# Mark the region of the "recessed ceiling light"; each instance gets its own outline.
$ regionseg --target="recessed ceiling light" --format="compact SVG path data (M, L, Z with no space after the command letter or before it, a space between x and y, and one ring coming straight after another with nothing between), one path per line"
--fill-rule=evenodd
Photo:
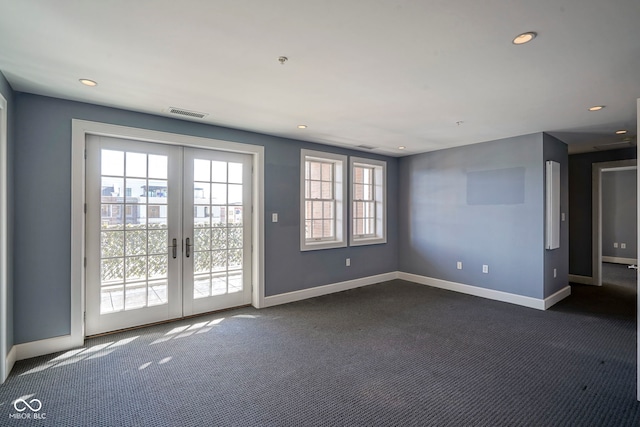
M93 87L97 86L97 82L94 81L89 79L79 79L79 81L83 84L87 86Z
M598 106L593 106L588 109L590 111L597 111L601 110L606 107L603 105L596 105Z
M537 33L535 32L525 32L515 37L512 42L514 44L519 45L527 43L534 39L537 35Z
M617 130L615 133L619 135L625 134L629 131L625 130Z
M399 150L403 150L407 147L403 146L399 146L398 148Z
M307 127L307 125L304 125L302 124L297 126L299 130L300 129L306 129Z

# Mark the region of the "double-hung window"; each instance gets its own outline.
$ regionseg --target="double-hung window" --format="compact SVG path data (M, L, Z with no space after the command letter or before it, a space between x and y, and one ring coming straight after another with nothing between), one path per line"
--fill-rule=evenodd
M351 221L350 246L386 243L386 162L362 158L350 157L351 183L350 201L351 207Z
M345 198L347 191L346 175L347 157L342 155L308 150L301 150L301 166L303 173L301 173L301 217L304 222L301 228L301 234L300 238L302 251L343 247L347 246L347 207Z

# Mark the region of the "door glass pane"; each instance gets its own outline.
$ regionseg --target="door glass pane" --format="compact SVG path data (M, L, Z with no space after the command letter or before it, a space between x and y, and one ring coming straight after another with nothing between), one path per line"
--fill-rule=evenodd
M167 304L168 256L167 206L168 202L167 182L168 172L168 156L143 153L108 150L101 150L101 238L100 314L141 308L149 306Z
M126 175L134 177L147 177L147 155L142 153L138 153L126 152Z
M196 159L193 166L194 200L194 286L193 297L196 299L242 291L243 237L242 223L243 207L243 165L239 163ZM209 171L211 177L204 178ZM208 194L206 189L211 189Z

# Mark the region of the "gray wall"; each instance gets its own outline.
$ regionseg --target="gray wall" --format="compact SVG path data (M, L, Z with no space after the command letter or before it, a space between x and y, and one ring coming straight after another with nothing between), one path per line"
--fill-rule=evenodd
M624 170L622 171L607 171L602 173L602 184L601 188L602 202L602 255L605 256L637 259L637 187L636 170ZM625 242L626 248L622 249L620 244ZM618 242L618 248L614 248L614 242Z
M568 180L569 173L568 166L568 150L567 145L554 137L543 133L543 139L544 161L552 160L560 163L560 212L565 214L565 221L560 221L560 247L553 250L545 250L543 246L544 256L544 294L545 298L550 296L568 285L569 253L569 228L567 220L569 207ZM553 272L556 268L556 275L555 279Z
M544 182L543 133L534 134L432 152L400 159L399 181L401 209L399 231L400 242L399 265L401 271L536 298L544 298ZM482 264L489 264L489 274L482 274ZM463 261L463 270L456 270L456 261ZM496 193L494 185L507 194L503 197ZM505 182L504 178L510 176L515 183ZM523 179L518 179L518 174L523 174Z
M8 249L7 294L7 306L8 310L7 314L7 351L9 351L14 343L13 308L13 257L13 252L11 249L14 241L13 234L14 223L13 206L13 179L12 181L14 167L12 161L15 143L15 112L14 93L1 71L0 74L0 91L7 102L8 127L7 132L7 164L8 174L7 187L8 216L7 220L8 224Z
M398 238L397 159L281 138L87 104L16 92L17 140L14 156L15 194L22 196L15 198L15 233L21 237L14 244L14 272L15 286L14 305L15 343L21 343L68 334L70 330L70 205L71 119L74 118L265 146L265 286L267 296L398 270L397 256ZM388 170L388 243L383 245L305 252L299 250L299 167L301 147L386 160ZM271 223L270 218L272 211L280 214L279 223ZM351 257L352 267L345 267L345 257Z
M569 156L569 263L569 274L592 277L592 206L591 202L592 192L592 163L631 159L637 159L637 147L623 149L579 154Z

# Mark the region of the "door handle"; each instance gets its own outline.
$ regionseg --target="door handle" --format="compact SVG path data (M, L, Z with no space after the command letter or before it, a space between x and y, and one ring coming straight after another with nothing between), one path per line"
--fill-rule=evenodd
M172 246L171 244L172 250L172 257L175 259L177 256L177 239L175 238L173 239L172 240Z
M191 248L190 239L191 238L186 238L186 243L185 254L187 258L190 257Z

